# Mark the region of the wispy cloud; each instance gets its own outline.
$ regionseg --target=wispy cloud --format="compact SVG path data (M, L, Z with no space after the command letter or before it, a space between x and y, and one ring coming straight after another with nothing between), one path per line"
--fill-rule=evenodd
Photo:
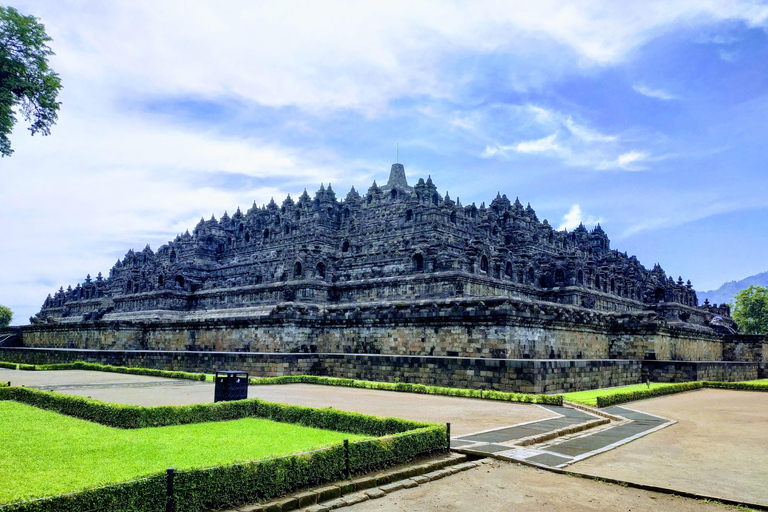
M401 140L401 152L420 150L420 161L409 166L408 174L474 167L490 180L511 159L529 162L528 179L543 169L568 177L578 170L634 171L653 164L659 151L633 132L633 119L611 124L600 107L578 105L572 96L553 97L551 85L570 85L568 79L592 77L632 59L647 42L685 26L711 26L722 20L758 27L765 26L768 9L759 2L741 1L715 3L669 0L631 5L604 0L569 4L550 0L532 3L411 1L306 3L299 9L278 1L224 0L216 5L200 0L183 1L119 0L97 3L74 0L16 0L15 7L41 18L53 40L52 66L64 80L61 117L50 138L30 138L22 126L13 135L14 157L0 161L0 229L5 250L0 251L0 302L16 301L29 317L50 290L39 282L66 284L108 267L129 248L161 243L213 213L284 197L325 181L367 188L375 171L386 174L387 166L370 147L375 139ZM157 102L183 102L191 97L204 103L236 105L231 114L214 121L192 112L192 122L173 113L158 115L145 106ZM458 172L450 190L466 186L466 172ZM645 91L662 100L672 99L671 93L649 88ZM554 218L574 200L568 197L555 208ZM29 276L26 286L19 285L18 275ZM251 108L270 115L252 115ZM412 143L404 148L403 133ZM569 218L582 218L580 209Z
M557 153L564 150L556 144L555 140L559 134L557 132L549 136L534 140L524 141L511 145L505 145L487 146L481 156L487 158L499 155L505 156L510 152L514 152L526 154L531 154L553 152Z
M655 89L648 87L644 85L634 85L633 89L640 94L648 97L662 100L667 101L675 99L677 97L661 89Z
M549 136L535 140L521 142L512 147L513 150L522 153L539 153L553 151L557 152L562 149L554 142L558 135L557 132Z
M646 152L633 150L628 152L621 154L614 160L601 162L596 168L600 170L608 170L615 169L631 171L637 171L646 169L647 167L641 165L641 162L650 160L650 155Z
M597 224L603 222L602 219L583 215L581 208L579 204L573 204L568 212L564 215L562 224L556 229L561 230L565 229L572 230L576 228L581 224L584 224L588 226Z

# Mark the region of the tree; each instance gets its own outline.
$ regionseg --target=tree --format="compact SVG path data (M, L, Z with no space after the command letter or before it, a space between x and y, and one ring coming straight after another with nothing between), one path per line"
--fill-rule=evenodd
M0 6L0 156L4 157L12 154L9 136L16 122L16 107L30 124L29 129L33 135L38 132L46 135L50 135L50 128L56 121L60 103L56 101L61 85L59 76L49 68L47 58L53 53L46 43L52 40L45 32L45 28L35 17L22 15L14 8Z
M751 285L747 288L737 293L735 297L735 305L733 310L732 317L739 327L742 332L746 334L768 334L768 288L764 287Z
M0 329L8 326L12 320L13 316L13 313L11 309L5 306L0 305Z

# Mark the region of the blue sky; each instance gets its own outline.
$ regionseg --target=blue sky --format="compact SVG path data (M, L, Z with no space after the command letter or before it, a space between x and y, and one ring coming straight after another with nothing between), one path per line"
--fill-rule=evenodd
M13 308L19 325L37 311L48 293L109 269L129 248L157 247L206 217L308 191L330 182L341 198L351 186L366 191L374 179L385 182L397 142L410 182L431 175L439 190L467 204L491 201L498 191L532 204L539 217L563 229L600 222L617 249L636 255L648 267L659 261L668 274L691 280L698 291L715 288L724 282L768 270L768 185L766 177L768 134L768 8L764 3L731 1L591 2L216 2L37 0L9 4L41 19L53 39L51 64L63 80L61 116L50 137L30 137L22 123L11 137L15 155L0 160L0 302Z

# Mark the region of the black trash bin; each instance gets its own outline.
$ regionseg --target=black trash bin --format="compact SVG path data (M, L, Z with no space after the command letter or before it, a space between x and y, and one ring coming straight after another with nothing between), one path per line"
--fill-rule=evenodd
M248 373L243 371L216 371L215 376L215 391L214 402L246 399L248 388Z

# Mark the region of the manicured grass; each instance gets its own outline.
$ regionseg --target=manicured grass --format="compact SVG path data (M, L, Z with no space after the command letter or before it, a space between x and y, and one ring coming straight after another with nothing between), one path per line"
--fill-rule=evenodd
M345 438L352 440L363 439L367 436L318 429L254 418L247 418L230 421L127 430L109 427L10 401L0 401L0 491L0 504L33 497L45 496L129 480L173 467L179 469L217 465L233 462L254 460L300 452L340 442Z
M597 406L597 396L606 396L637 391L641 391L649 389L646 383L633 385L599 389L584 391L568 393L563 394L564 400L591 406ZM650 389L663 388L671 386L671 384L665 383L651 383Z

